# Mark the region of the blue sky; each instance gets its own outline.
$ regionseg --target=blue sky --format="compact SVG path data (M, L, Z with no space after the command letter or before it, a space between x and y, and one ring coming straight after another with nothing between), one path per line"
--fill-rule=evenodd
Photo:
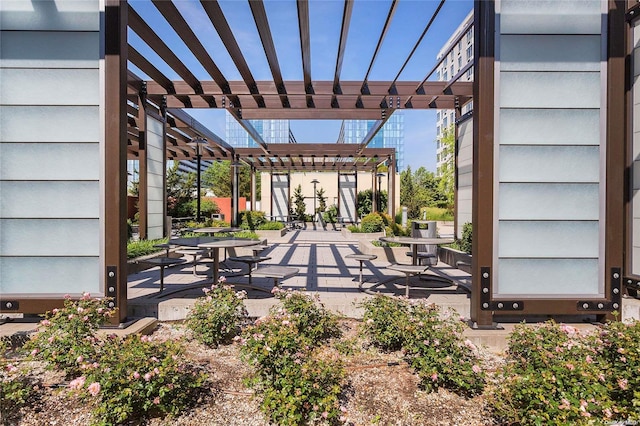
M369 76L369 80L393 80L417 41L439 2L435 0L400 0L390 28ZM355 0L341 76L341 80L362 80L366 73L391 4L391 0ZM339 40L343 2L336 0L310 0L311 74L313 80L333 80L337 48ZM473 0L448 0L398 79L421 81L435 64L438 51L473 7ZM299 45L296 7L294 0L266 0L265 5L284 80L302 80L302 68ZM259 81L272 79L247 0L221 0L220 4L255 79ZM405 110L405 166L410 165L413 170L421 166L435 171L435 110ZM175 0L174 3L186 19L224 75L229 81L242 79L199 2L195 0ZM131 5L156 31L160 30L164 40L199 79L210 81L210 77L149 0L132 0ZM333 142L337 140L341 122L336 120L291 120L291 128L298 142ZM223 110L192 109L187 111L221 137L225 134ZM129 43L137 49L161 71L171 79L180 79L135 33L129 30ZM144 73L131 66L137 74L146 79Z

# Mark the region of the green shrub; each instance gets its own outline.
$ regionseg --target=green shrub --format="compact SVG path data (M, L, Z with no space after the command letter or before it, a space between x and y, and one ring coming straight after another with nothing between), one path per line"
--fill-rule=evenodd
M5 340L0 340L0 418L10 425L9 420L22 406L29 404L36 395L35 387L39 388L41 384L35 378L31 377L28 369L21 367L7 359L8 345Z
M451 209L442 207L424 207L420 209L420 216L419 216L422 220L437 221L454 221L453 212Z
M404 332L405 338L404 349L410 364L417 372L421 380L421 387L429 392L442 387L468 397L483 393L486 382L486 375L480 364L479 352L472 342L463 338L462 333L464 326L460 320L450 315L442 317L437 306L419 302L411 305L410 319L405 326Z
M153 247L158 244L168 243L168 238L164 238L162 239L147 240L127 241L127 255L128 259L136 258L142 256L148 255L154 253L164 250L165 249Z
M375 213L370 213L363 217L361 221L360 227L362 232L366 233L381 232L384 228L384 220L379 214Z
M360 305L364 310L362 331L371 341L376 346L387 351L393 351L400 350L405 342L404 329L409 319L409 304L406 299L389 297L381 295L377 295L372 298L367 299Z
M259 227L267 222L265 212L261 211L245 211L241 213L241 219L240 228L247 230L251 230L260 229Z
M363 232L361 228L359 226L355 225L348 225L347 228L350 232L355 233L361 233Z
M280 230L284 228L285 227L284 223L275 221L269 221L258 226L256 229L261 230Z
M327 223L335 223L337 222L338 214L338 208L335 204L330 206L329 206L323 214L323 220Z
M640 420L640 321L635 321L627 323L616 321L605 324L597 335L593 333L589 346L600 350L601 360L600 365L606 378L610 397L616 405L617 418L636 422Z
M255 373L246 383L253 388L260 399L260 407L272 423L280 425L297 425L321 422L325 424L337 424L340 416L339 398L346 374L338 353L321 352L320 346L329 338L340 334L334 316L328 313L312 299L303 293L276 290L275 293L282 303L282 307L275 307L270 310L270 315L258 320L243 332L242 358L255 368Z
M85 293L80 300L73 300L69 297L65 298L63 308L54 310L45 314L45 319L41 321L41 329L25 346L26 351L30 351L33 358L45 361L49 369L61 369L69 375L77 373L81 370L84 360L95 359L97 338L95 334L99 327L115 314L115 309L109 306L113 303L111 299L92 299L89 293Z
M433 391L440 387L446 388L465 396L472 396L483 393L486 377L480 364L479 354L476 347L462 336L463 325L459 320L451 316L442 316L435 305L428 305L422 301L410 301L404 298L388 297L380 294L360 304L364 309L362 332L375 346L388 351L403 350L408 363L415 369L421 380L421 387L428 391Z
M527 425L550 424L558 425L575 424L592 424L595 418L610 419L614 412L614 405L607 391L607 379L599 359L597 348L589 346L575 328L550 321L538 326L518 325L510 335L507 353L507 364L499 371L498 383L491 395L491 404L496 418L503 423Z
M287 290L281 290L276 288L273 292L276 298L280 300L285 310L291 314L296 325L312 341L316 341L321 342L333 337L340 337L340 332L336 316L327 310L321 302L318 296L313 297L306 293L301 291Z
M201 217L210 218L212 214L219 213L220 211L219 206L214 201L205 198L201 198L200 207L200 213ZM197 216L197 200L189 200L188 204L189 212L191 216Z
M219 284L203 289L205 296L196 300L186 319L186 325L193 333L194 338L206 345L215 347L222 343L230 343L232 338L240 333L240 327L246 320L248 315L243 301L246 297L246 291L235 292L230 286L224 285L225 278L221 276Z
M473 254L472 253L473 228L472 223L467 222L463 226L462 239L461 237L460 244L461 250L469 254Z
M85 399L96 402L93 412L94 416L93 423L103 425L113 425L126 423L130 421L163 414L176 415L196 402L206 380L206 375L184 360L184 351L180 344L172 341L156 342L147 336L131 335L123 339L111 335L102 342L95 362L86 362L83 366L83 374L70 382L69 386L72 392L77 392Z

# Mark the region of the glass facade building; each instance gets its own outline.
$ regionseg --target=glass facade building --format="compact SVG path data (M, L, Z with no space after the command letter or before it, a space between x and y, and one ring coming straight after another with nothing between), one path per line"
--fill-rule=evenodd
M404 171L404 116L402 111L397 110L391 116L369 144L368 147L373 148L394 148L396 151L396 162L397 172ZM362 142L376 121L372 120L344 120L342 126L338 142L345 143L358 143Z
M267 144L272 143L286 143L295 142L290 131L289 120L248 120L262 137ZM244 128L228 113L226 113L225 131L226 141L232 146L237 148L258 147L258 144L252 139Z

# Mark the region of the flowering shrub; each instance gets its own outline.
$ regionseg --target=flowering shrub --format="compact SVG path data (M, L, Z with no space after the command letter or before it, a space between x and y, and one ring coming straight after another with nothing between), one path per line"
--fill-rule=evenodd
M380 295L376 295L375 297L367 299L360 305L364 310L362 331L374 345L384 350L391 351L400 350L405 342L404 334L404 330L409 318L409 304L408 299L387 297Z
M246 297L246 291L235 292L230 286L224 284L225 278L221 277L218 284L204 289L205 297L198 298L187 318L186 324L197 340L209 346L216 346L222 343L228 343L240 332L240 328L247 318L247 312L243 302Z
M54 310L45 314L45 319L41 321L41 330L24 346L35 359L40 359L47 362L49 368L59 368L70 374L78 372L83 360L94 358L96 340L95 333L99 327L115 314L115 309L109 307L110 299L101 299L91 298L90 294L85 293L80 300L72 300L68 295L65 299L63 308Z
M274 288L273 292L275 296L282 303L284 310L290 314L298 329L303 330L305 335L312 341L323 341L333 337L338 337L340 333L336 316L327 311L321 302L318 295L311 296L301 291L285 290Z
M197 393L205 382L206 376L191 365L184 362L183 349L178 342L156 342L146 336L131 335L123 340L113 335L100 342L97 358L93 361L84 361L81 366L82 374L70 382L69 388L88 400L95 401L94 422L103 425L120 424L128 420L163 414L177 414L197 400Z
M616 410L607 389L606 367L603 363L596 347L588 344L588 340L582 336L576 328L566 325L559 325L551 321L535 327L528 325L518 325L510 336L506 364L499 376L499 384L492 393L491 400L495 416L505 423L528 425L547 424L591 424L594 418L610 420Z
M269 316L259 319L243 333L241 352L243 359L255 367L255 375L246 382L257 391L261 399L260 407L272 422L281 425L297 425L320 421L331 425L339 421L341 413L338 400L345 376L345 371L337 353L319 356L319 346L329 338L339 334L336 320L321 307L317 307L311 298L299 292L276 292L276 296L283 302L283 307L273 307Z
M599 334L593 336L591 347L600 348L602 360L601 364L604 368L611 399L616 403L617 418L627 418L632 421L640 421L640 321L635 321L631 323L611 322L603 326Z
M432 391L441 386L467 396L472 396L483 392L486 380L486 376L480 365L479 354L475 345L462 337L463 324L451 316L442 316L435 305L428 305L421 301L410 301L406 299L379 295L367 300L360 305L365 308L362 331L377 347L390 351L402 349L410 365L414 368L421 379L421 385L425 390Z
M404 331L405 338L404 349L410 364L417 372L421 380L421 386L428 391L432 391L440 387L446 388L468 397L483 393L486 381L486 375L480 365L480 355L476 347L473 343L462 336L463 324L460 320L450 315L442 317L436 305L427 305L421 301L411 304L411 312Z
M5 421L19 408L29 402L31 398L35 395L35 391L39 386L36 380L29 376L28 372L25 368L21 368L14 363L10 362L5 356L8 350L6 341L0 339L0 422Z

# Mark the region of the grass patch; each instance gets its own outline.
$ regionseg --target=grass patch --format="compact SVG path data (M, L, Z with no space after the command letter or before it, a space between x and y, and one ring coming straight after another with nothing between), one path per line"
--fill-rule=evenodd
M154 247L154 245L166 243L168 242L168 238L162 238L164 239L146 240L140 240L136 241L130 240L127 244L127 258L130 259L139 257L158 252L165 249Z

